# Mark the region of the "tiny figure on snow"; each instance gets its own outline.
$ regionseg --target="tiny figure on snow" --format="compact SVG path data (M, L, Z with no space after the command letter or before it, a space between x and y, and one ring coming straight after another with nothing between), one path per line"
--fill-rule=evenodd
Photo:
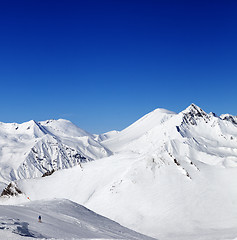
M38 222L41 222L41 216L38 217Z

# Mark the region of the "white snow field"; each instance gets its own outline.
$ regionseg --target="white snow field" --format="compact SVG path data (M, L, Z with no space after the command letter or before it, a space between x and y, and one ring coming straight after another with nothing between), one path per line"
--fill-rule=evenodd
M22 205L6 206L0 206L0 239L38 239L112 239L151 240L153 239L130 230L114 222L91 211L80 205L64 199L57 199L59 200L43 201L37 201ZM41 216L41 222L38 222L38 216Z
M15 181L18 187L24 194L10 199L5 198L1 200L2 204L24 203L28 201L49 201L54 198L65 198L82 205L131 229L161 240L218 240L237 239L237 126L236 117L226 114L219 117L212 113L208 114L197 106L193 104L178 114L162 109L158 109L148 114L121 132L114 131L97 136L90 136L108 155L103 157L98 157L93 161L80 161L80 165L65 169L61 168L50 176L26 179L22 178Z

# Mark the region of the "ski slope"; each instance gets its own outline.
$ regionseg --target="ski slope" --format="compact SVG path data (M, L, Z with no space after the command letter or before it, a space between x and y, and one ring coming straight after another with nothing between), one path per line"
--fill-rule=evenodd
M130 230L114 222L91 211L80 205L65 199L57 199L59 200L43 201L37 201L22 205L16 205L0 206L0 239L53 239L120 239L143 240L151 240L153 239ZM39 214L42 218L42 222L38 223L38 218Z

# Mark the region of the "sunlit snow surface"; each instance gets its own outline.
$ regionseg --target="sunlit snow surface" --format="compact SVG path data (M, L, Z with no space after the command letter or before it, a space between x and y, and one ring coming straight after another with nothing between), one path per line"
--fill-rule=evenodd
M195 240L214 240L237 239L237 127L236 118L229 115L218 117L213 114L208 114L194 104L178 114L162 109L158 109L145 116L121 132L112 132L95 137L95 141L103 148L113 152L112 156L102 158L68 169L58 171L46 178L24 179L16 181L18 187L26 194L16 199L2 200L6 204L29 201L27 197L32 201L43 201L54 198L65 198L78 203L129 228L150 236L163 240L175 239L180 240L186 239Z
M1 214L0 219L0 239L27 239L31 238L48 239L126 239L137 240L141 239L148 240L152 240L152 238L147 237L123 227L118 224L91 211L78 204L66 200L60 199L61 200L43 201L34 201L24 205L4 206L0 206L0 210ZM42 218L42 222L38 222L38 218L39 214Z

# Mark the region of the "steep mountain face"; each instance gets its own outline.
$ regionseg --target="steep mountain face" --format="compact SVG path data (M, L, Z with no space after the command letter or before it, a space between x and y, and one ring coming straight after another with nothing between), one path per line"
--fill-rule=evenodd
M112 153L97 142L92 135L79 128L69 121L60 119L58 120L52 120L41 122L30 121L22 124L10 123L0 123L0 182L8 183L10 181L25 178L30 178L42 176L45 172L72 167L88 161L97 159L108 156Z

